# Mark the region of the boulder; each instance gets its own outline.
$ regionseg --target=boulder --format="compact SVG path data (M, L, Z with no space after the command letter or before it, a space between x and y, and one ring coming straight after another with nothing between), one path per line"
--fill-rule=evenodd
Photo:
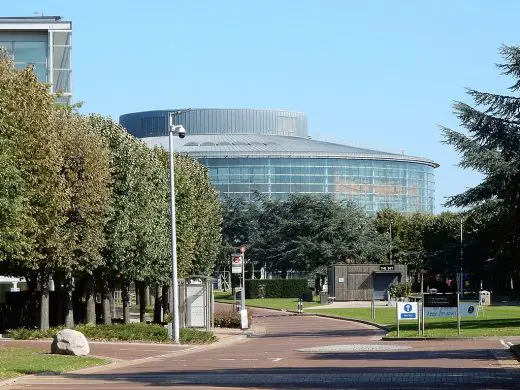
M51 347L51 353L55 354L59 354L80 356L84 356L89 354L90 350L88 342L85 336L80 332L70 329L63 329L57 333L54 337Z

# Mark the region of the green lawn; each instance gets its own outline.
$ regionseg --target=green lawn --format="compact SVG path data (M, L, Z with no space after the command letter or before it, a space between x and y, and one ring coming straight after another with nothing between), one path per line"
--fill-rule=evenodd
M54 355L27 348L0 348L0 380L3 380L26 374L43 373L60 373L98 365L106 364L105 360L89 357L83 357L60 355Z
M470 337L503 336L516 336L520 335L520 307L516 306L491 306L484 309L484 315L479 315L479 317L465 317L461 318L461 336ZM306 311L356 319L361 319L374 322L387 327L391 330L388 336L397 336L396 319L396 315L395 308L383 307L376 307L376 313L375 320L370 320L370 308L354 309L332 309L310 310ZM425 326L425 337L457 337L457 323L456 319L446 318L441 319L426 319ZM400 321L400 337L418 337L418 325L416 321Z
M288 310L297 311L298 307L297 308L298 298L261 298L259 299L246 299L246 306L252 306ZM215 292L215 302L234 303L235 301L230 293ZM303 308L315 306L319 305L319 303L313 302L303 302Z
M520 336L520 306L489 306L484 308L484 315L477 318L473 317L462 317L461 322L461 337L513 336ZM309 307L318 305L318 303L304 302L304 311L308 313L322 314L362 320L373 322L386 327L390 330L388 336L397 337L396 316L396 309L391 307L376 307L375 319L371 319L370 308L321 309L305 309ZM425 325L425 337L458 337L456 319L443 318L441 319L427 319ZM246 300L246 306L253 306L297 311L297 298L267 298ZM400 337L418 337L418 326L417 321L400 321ZM220 293L215 296L216 301L227 302L234 302L230 293Z

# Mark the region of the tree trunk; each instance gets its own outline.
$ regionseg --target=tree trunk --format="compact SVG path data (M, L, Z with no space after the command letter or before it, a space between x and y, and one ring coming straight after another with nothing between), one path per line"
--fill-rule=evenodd
M72 291L73 289L71 277L67 277L64 283L64 290L65 288L64 295L65 317L65 327L70 329L74 327L73 301L72 296Z
M174 309L174 304L172 292L173 291L172 286L169 286L167 296L168 296L169 304L169 313L173 313Z
M122 291L123 311L123 321L126 325L130 323L130 297L129 286L127 283L123 283L122 286Z
M146 299L145 295L146 295L145 283L143 282L139 282L135 285L139 287L138 288L139 302L140 302L139 306L140 322L143 322L142 323L146 321L145 317L146 313Z
M117 314L116 312L115 297L114 299L115 286L110 286L109 292L109 296L108 296L110 303L110 308L112 316L112 318L116 318Z
M64 325L64 316L65 294L66 290L61 288L62 282L65 286L65 282L55 274L53 278L54 280L54 289L56 296L57 302L53 302L56 308L55 315L50 321L50 323L55 323L59 325Z
M136 306L140 306L140 301L139 286L139 282L134 282L135 300L137 301L135 302Z
M162 288L160 285L156 285L155 290L154 314L154 322L157 323L162 323L163 321L162 292Z
M145 302L146 306L150 306L151 305L151 301L150 286L147 284L146 283L145 290Z
M103 318L103 324L106 325L111 325L112 323L112 317L110 296L111 296L108 280L104 279L101 281L102 287L102 296Z
M167 286L163 286L162 291L162 302L163 312L164 314L169 313L170 313L169 308L169 287Z
M92 324L96 324L95 295L95 285L93 277L91 275L87 275L85 290L86 298L86 323Z
M28 327L36 327L39 323L39 298L37 289L38 283L38 273L34 271L30 271L26 276L26 278L28 285L27 285L30 292L30 300L27 307L28 311L29 320Z
M47 331L49 328L49 276L44 270L40 275L40 287L41 291L40 304L40 331Z

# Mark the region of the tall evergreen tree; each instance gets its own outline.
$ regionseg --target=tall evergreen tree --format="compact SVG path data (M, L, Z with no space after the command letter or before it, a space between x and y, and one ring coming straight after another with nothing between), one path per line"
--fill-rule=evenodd
M515 95L520 91L520 47L502 46L500 52L505 63L497 65L501 73L514 78L514 84L509 88L511 95L501 95L468 89L467 93L474 100L475 108L463 102L456 102L454 106L455 113L466 132L458 131L443 127L444 142L453 146L462 156L459 166L465 169L473 169L485 175L482 182L476 186L450 198L447 202L446 206L471 207L473 213L477 213L486 220L486 227L490 233L487 237L490 241L490 253L485 254L501 263L507 271L517 275L520 268L520 199L520 97Z

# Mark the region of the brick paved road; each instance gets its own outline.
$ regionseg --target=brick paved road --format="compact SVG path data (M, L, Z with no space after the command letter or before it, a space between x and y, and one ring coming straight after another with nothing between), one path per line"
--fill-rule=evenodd
M103 371L75 373L62 376L24 378L14 388L47 389L85 388L129 389L134 388L173 387L186 389L231 388L235 389L252 388L331 388L354 389L438 389L442 388L471 389L520 389L520 370L517 362L498 339L435 341L379 341L382 332L367 325L312 316L293 316L265 310L256 310L255 326L257 331L255 336L244 341L221 348L193 351L173 356L165 356L143 360L134 365L105 367Z

